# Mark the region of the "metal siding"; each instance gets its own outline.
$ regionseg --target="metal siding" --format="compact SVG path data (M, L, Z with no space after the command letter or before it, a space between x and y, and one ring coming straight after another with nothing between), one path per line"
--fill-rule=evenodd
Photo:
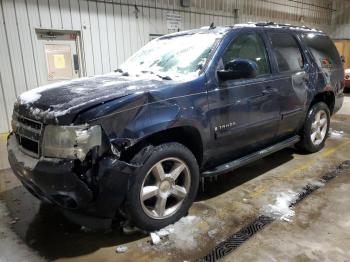
M51 17L52 28L59 29L63 28L62 27L62 20L61 13L60 4L59 0L49 0L50 7L50 11Z
M14 78L14 82L17 95L27 90L27 86L26 81L22 56L22 50L20 44L19 33L19 29L17 24L15 10L13 1L3 1L3 8L4 8L3 12L5 23L5 30L7 37L7 41L12 67Z
M116 41L118 61L118 65L122 63L125 59L124 44L124 40L123 36L124 34L122 25L122 21L121 6L119 5L113 5L114 17L115 35Z
M0 73L0 127L1 133L9 131L9 121L6 106L6 102L4 94L4 88L2 84L2 77Z
M332 19L331 36L336 39L350 39L350 17L349 13L350 7L350 2L348 1L341 1L337 0L339 1L334 1L333 6L333 8L336 10L333 14Z
M29 22L27 14L27 10L26 5L18 4L18 2L14 1L15 6L15 10L18 28L22 30L19 34L19 30L16 30L18 33L21 52L23 69L25 74L26 86L27 89L37 85L38 81L36 71L36 67L34 58L33 53L33 49L31 37L31 31L29 26ZM30 52L26 52L27 49Z
M107 33L108 39L109 55L108 53L109 60L110 70L114 70L117 69L118 65L117 45L116 42L116 30L114 21L113 6L112 4L107 4L106 2L106 19Z
M79 4L80 16L82 27L81 32L82 38L83 56L85 63L86 74L87 76L91 76L95 74L95 66L93 50L92 43L92 39L90 21L88 4L86 0L79 0Z
M72 29L76 30L80 30L81 28L81 22L80 18L81 16L79 6L79 1L77 0L70 0L70 10L72 25Z
M38 5L39 15L40 22L40 26L43 28L51 28L52 26L51 22L50 9L49 1L47 0L39 0L37 1ZM5 2L9 0L4 0ZM54 6L53 8L55 8Z
M102 73L106 73L111 71L110 67L109 50L109 42L107 30L106 13L106 8L105 3L97 3L98 22L99 34L98 34L100 42L101 61L102 63Z
M350 38L350 22L348 12L350 8L350 3L345 1L334 1L333 6L337 11L333 13L325 9L314 7L309 4L327 6L333 1L327 0L306 0L301 3L284 0L279 1L273 0L256 1L250 0L192 0L189 8L182 7L179 0L107 0L103 1L85 0L0 0L0 7L4 9L0 14L0 55L2 63L0 65L0 85L1 89L0 98L0 132L8 131L12 111L12 107L17 95L26 90L36 87L40 78L40 73L37 60L38 54L36 28L72 30L80 30L82 39L82 52L86 76L104 73L116 68L135 51L148 42L151 34L167 34L166 18L167 12L175 12L180 14L182 18L182 30L205 26L214 21L216 25L224 25L236 23L242 23L252 20L282 21L296 24L300 24L299 20L303 15L305 23L332 32L332 37L343 38ZM239 17L235 19L233 9L239 9ZM337 26L332 27L331 21ZM139 11L136 12L135 3Z
M9 119L10 114L11 116L12 108L12 103L15 101L16 97L15 89L13 84L12 69L11 71L10 60L6 38L5 30L4 26L3 13L2 2L0 2L0 55L1 59L0 68L0 86L1 90L0 99L1 97L0 104L1 102L0 113L1 117L0 120L3 121L0 126L0 132L5 132L9 131L10 124Z
M62 28L64 29L71 30L72 28L72 20L70 10L70 1L68 0L59 0L60 2L60 9L62 20Z
M88 1L88 6L90 21L90 25L92 44L92 50L94 61L94 71L96 75L102 74L103 72L102 59L101 54L100 35L100 31L98 17L97 8L97 4L96 2Z

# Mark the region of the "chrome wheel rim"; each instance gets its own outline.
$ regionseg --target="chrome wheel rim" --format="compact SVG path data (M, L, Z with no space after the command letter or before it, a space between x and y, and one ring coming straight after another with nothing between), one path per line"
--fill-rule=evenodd
M171 216L178 211L187 195L189 193L191 180L190 172L188 166L181 160L177 158L166 158L153 165L146 175L143 181L140 193L140 199L143 211L150 217L156 219L163 219Z
M310 137L313 144L316 145L320 145L323 141L326 135L327 130L328 126L327 114L326 113L324 110L321 110L316 113L316 114L313 122L311 126L311 133Z

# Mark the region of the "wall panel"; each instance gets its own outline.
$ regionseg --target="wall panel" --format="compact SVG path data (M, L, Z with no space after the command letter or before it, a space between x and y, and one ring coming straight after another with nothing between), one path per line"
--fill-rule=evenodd
M333 7L336 11L333 13L332 20L332 26L331 35L333 38L342 39L350 39L350 2L348 1L339 1L339 0L333 2Z
M334 36L350 38L349 14L345 11L350 9L350 2L335 0L332 8L338 10L333 12L327 9L332 0L308 0L298 1L280 0L192 0L190 8L185 8L180 5L180 0L8 0L0 0L0 73L1 79L0 86L1 90L0 97L0 132L7 132L13 104L17 95L28 89L38 86L40 77L39 65L37 59L38 55L37 40L35 29L42 28L47 29L80 30L84 71L87 76L109 72L117 67L134 52L149 41L151 34L167 34L166 18L167 12L174 12L180 14L182 18L182 30L206 26L213 22L217 25L226 25L258 20L285 22L296 24L306 24L329 31L333 31ZM239 17L234 17L234 9L238 9ZM332 20L338 27L330 27Z

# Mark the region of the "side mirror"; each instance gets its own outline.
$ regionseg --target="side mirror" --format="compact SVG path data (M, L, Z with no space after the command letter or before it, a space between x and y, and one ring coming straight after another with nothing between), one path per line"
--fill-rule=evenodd
M224 69L225 70L221 70L217 71L219 78L224 81L227 80L242 79L253 78L257 76L258 68L257 64L253 61L248 59L235 59L225 64Z

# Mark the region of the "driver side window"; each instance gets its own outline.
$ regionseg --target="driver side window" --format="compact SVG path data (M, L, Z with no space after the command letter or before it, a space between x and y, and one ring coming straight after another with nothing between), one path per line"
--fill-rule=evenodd
M271 72L265 45L262 39L258 34L254 33L250 33L243 35L239 36L231 42L224 54L222 58L222 61L224 65L231 61L235 59L248 59L253 61L257 64L258 68L257 76L271 73Z

